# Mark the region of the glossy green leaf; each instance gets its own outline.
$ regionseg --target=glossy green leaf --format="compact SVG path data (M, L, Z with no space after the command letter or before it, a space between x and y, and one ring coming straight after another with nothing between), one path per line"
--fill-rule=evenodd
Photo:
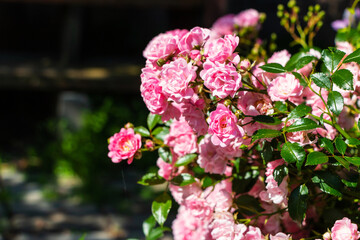
M151 216L145 220L142 225L143 232L146 237L148 237L151 231L155 226L156 225L156 221L154 217L155 216Z
M297 222L301 223L305 217L306 212L307 208L308 190L307 185L303 184L294 189L291 193L289 197L288 205L289 209L289 214L292 219Z
M167 127L158 127L156 128L152 131L152 135L156 138L162 140L163 142L165 138L169 133L169 128Z
M276 101L274 106L275 106L276 109L281 112L285 112L287 111L287 107L286 104L280 101Z
M301 86L305 87L309 86L308 85L302 74L301 74L297 72L291 72L295 77L295 78L299 80Z
M272 147L270 142L266 141L265 140L264 146L261 152L261 156L262 158L265 162L266 163L272 160L273 154L273 147Z
M334 157L341 165L347 169L349 169L349 165L350 165L348 161L347 161L343 158L339 156L334 156Z
M134 130L135 132L140 134L141 136L145 137L149 137L150 135L150 134L149 130L142 126L137 126L139 127L135 127Z
M331 83L330 78L327 74L323 73L319 72L321 73L315 73L310 75L311 79L315 84L321 88L331 89Z
M356 166L360 166L360 157L349 157L345 156L344 158L350 163Z
M341 192L343 188L343 185L340 179L335 175L329 172L317 172L315 176L312 179L313 182L318 185L320 189L324 192L335 196L339 197L343 196Z
M358 63L359 65L360 63L360 48L354 51L354 52L350 54L344 59L343 63L354 62Z
M354 90L353 85L353 75L349 70L345 69L339 69L341 70L337 70L331 77L331 78L336 85L340 88L346 90Z
M317 58L313 56L308 56L310 55L306 56L305 56L299 59L296 64L295 68L298 69L300 69L309 63L314 60L317 60Z
M192 162L193 162L193 160L197 158L197 154L188 154L184 156L178 158L175 164L176 167L185 166Z
M315 165L322 164L328 162L329 159L328 156L321 152L311 152L311 153L307 155L306 166L311 165Z
M172 162L172 155L169 149L164 147L160 147L158 150L158 153L162 160L166 162Z
M296 121L285 129L288 132L306 131L309 130L314 129L320 127L317 123L310 119L306 118L301 118L303 119L294 120Z
M194 183L195 181L194 177L191 174L187 173L183 173L179 175L178 175L171 180L171 183L177 186L185 186Z
M270 116L264 115L257 115L252 117L254 121L269 125L275 125L283 123L278 119Z
M333 92L329 92L328 97L327 103L330 110L332 112L336 115L339 116L343 108L344 104L344 100L342 96L339 92L335 91L331 91Z
M335 140L335 146L337 150L338 150L341 155L344 155L346 151L347 147L347 145L344 140L340 139L342 138L337 137Z
M329 139L325 138L321 138L319 141L320 143L320 147L322 147L326 149L329 153L334 154L334 147L332 143Z
M260 66L261 69L267 72L274 73L282 73L286 72L286 69L281 65L277 63L270 63L268 64L267 64Z
M289 163L298 162L302 163L305 159L306 154L304 148L299 145L298 143L293 143L287 142L283 144L281 151L281 155L284 160Z
M345 53L339 50L332 48L330 49L324 49L321 54L322 55L322 59L326 67L331 73L335 70L342 59L344 57Z
M160 226L163 226L167 218L167 217L172 205L172 201L170 196L166 193L163 193L163 194L159 196L153 201L152 206L152 214L157 222L158 222Z
M148 173L144 175L137 183L145 186L161 184L165 182L165 179L160 176L156 173Z
M159 227L157 228L155 228L151 230L149 234L146 238L146 240L157 240L163 237L164 236L163 229L164 228Z
M296 107L292 110L288 116L288 119L299 118L306 116L312 109L311 107L304 104L304 103L302 104L301 104Z
M287 63L286 62L285 69L289 71L290 71L294 70L296 66L300 59L306 56L307 56L307 54L303 52L299 52L295 54L291 56L291 57Z
M149 113L149 114L147 118L147 123L149 130L152 130L159 121L160 123L161 117L162 116L155 114Z
M241 213L245 214L246 215L251 216L262 212L265 211L261 206L258 200L255 198L249 195L242 195L240 196L234 200L234 202L238 207ZM242 207L243 205L243 209Z
M282 133L280 131L271 129L260 129L255 132L255 133L252 137L252 141L264 138L272 138L280 136Z
M352 146L356 146L360 145L360 140L355 138L349 138L351 139L346 139L345 142L347 145Z
M280 187L280 185L282 182L284 178L284 177L288 175L288 169L285 164L278 166L275 168L273 173L274 179L277 183Z

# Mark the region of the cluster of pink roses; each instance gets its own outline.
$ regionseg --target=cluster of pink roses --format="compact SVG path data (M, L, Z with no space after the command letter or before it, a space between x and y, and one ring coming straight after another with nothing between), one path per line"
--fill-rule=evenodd
M161 116L164 122L169 121L170 125L169 133L164 139L163 144L167 146L171 155L171 162L160 157L157 161L160 176L169 181L169 188L175 201L180 205L177 217L172 226L175 240L195 239L242 240L257 240L268 239L272 240L299 239L310 235L312 223L319 221L317 209L322 204L315 203L307 208L306 217L301 223L292 220L287 211L289 191L297 186L289 184L288 174L279 183L274 174L276 168L285 167L289 164L281 158L268 162L264 168L259 167L260 152L252 151L250 156L245 154L256 144L262 144L251 138L260 129L279 130L294 123L294 119L288 120L285 114L279 123L267 124L263 121L254 121L255 116L273 116L277 103L297 106L303 104L311 108L310 115L326 120L333 121L323 100L327 101L329 93L326 89L321 89L313 82L308 86L302 84L298 76L309 77L322 54L312 48L303 55L311 57L311 61L293 70L294 74L290 71L277 73L263 70L265 63L264 59L258 59L258 63L251 65L250 60L238 56L239 36L235 34L243 28L249 28L255 32L259 30L260 15L254 8L235 15L228 15L218 20L211 29L196 27L190 30L174 30L159 35L150 42L142 54L147 59L141 75L141 95L150 112ZM246 216L250 219L247 223L238 221L235 201L246 194L233 192L233 179L234 159L239 157L246 159L247 163L260 171L255 183L246 195L259 202L262 212ZM359 112L350 109L360 97L360 66L354 62L341 64L341 69L347 69L352 73L354 90L346 90L334 87L343 97L345 105L338 117L337 123L344 129L351 129L359 117ZM109 155L113 162L119 162L125 158L130 164L134 156L141 149L141 138L132 128L124 129L110 138ZM310 146L314 149L318 149L316 142L321 136L332 140L339 135L338 129L326 122L323 127L284 133L286 140L291 143L296 143L303 147ZM323 235L324 240L355 240L360 238L356 223L352 224L348 217L335 222L331 230ZM190 154L196 154L196 160L192 164L203 169L206 174L218 174L226 177L206 188L190 166L176 166L177 160ZM273 54L266 62L280 65L284 68L289 62L291 55L286 49ZM194 176L194 182L185 186L179 186L171 182L175 177L185 173ZM346 53L345 57L355 50L349 43L339 42L336 48ZM151 145L144 145L146 149L155 148L150 140Z

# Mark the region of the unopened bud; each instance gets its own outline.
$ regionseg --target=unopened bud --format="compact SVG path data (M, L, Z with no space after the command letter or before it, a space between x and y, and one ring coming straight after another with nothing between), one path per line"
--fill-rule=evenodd
M160 68L161 67L167 62L165 60L160 58L160 59L157 60L157 64Z
M287 5L289 8L293 8L296 4L296 1L294 0L290 0Z
M227 107L231 105L232 103L233 102L229 99L227 99L224 101L224 105Z
M137 151L134 156L135 159L141 159L142 155L142 152L141 151Z
M132 123L128 122L127 125L126 123L124 127L127 129L132 128L134 128L134 125Z
M149 139L147 139L145 143L145 145L146 149L151 150L153 150L155 145L153 141Z
M316 12L320 11L321 8L319 4L316 4L315 6L315 10Z
M248 70L250 68L250 64L251 65L249 60L247 59L243 60L240 62L240 69L244 70Z
M235 115L238 119L242 118L243 113L242 112L241 110L236 110Z
M283 11L284 10L284 6L281 4L280 3L277 7L277 8L279 11Z

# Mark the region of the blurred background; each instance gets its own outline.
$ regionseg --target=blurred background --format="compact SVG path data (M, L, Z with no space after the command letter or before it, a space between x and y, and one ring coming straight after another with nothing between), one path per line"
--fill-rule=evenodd
M156 155L149 153L129 166L124 162L114 165L107 156L107 139L130 121L135 125L144 125L148 112L140 96L140 72L145 63L142 53L148 42L159 33L178 28L190 29L196 26L210 27L218 17L250 8L254 8L268 15L262 29L261 37L266 39L274 32L278 35L278 50L286 48L291 39L281 27L276 16L277 4L287 2L275 0L58 0L0 0L0 167L0 239L20 240L49 239L114 239L143 238L141 224L151 213L151 202L158 193L156 189L142 187L136 183L145 172L155 167ZM315 46L324 47L333 45L335 33L330 26L331 21L342 18L343 10L353 1L343 0L303 0L298 3L304 13L310 4L319 3L327 13L323 27L315 40ZM175 217L177 211L172 209L170 219ZM166 225L171 226L169 219Z

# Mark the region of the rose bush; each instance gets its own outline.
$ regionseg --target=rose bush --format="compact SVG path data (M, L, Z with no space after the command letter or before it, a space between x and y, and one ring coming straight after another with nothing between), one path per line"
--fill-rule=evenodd
M236 15L227 15L216 21L211 29L196 27L190 30L174 30L159 35L149 43L143 54L147 60L141 75L141 94L150 112L146 126L134 127L128 126L110 138L109 156L115 163L127 158L129 164L144 151L158 151L159 157L156 163L160 170L145 175L138 183L144 185L166 184L164 193L157 197L152 204L152 215L144 223L144 234L148 240L160 238L165 230L164 224L172 205L170 194L179 205L176 220L171 224L174 240L194 239L245 240L315 239L350 240L360 238L357 224L360 223L360 121L360 41L360 25L339 29L334 46L321 50L313 46L313 38L321 26L324 13L319 6L310 7L305 19L305 28L301 24L298 18L299 10L294 0L288 2L288 9L280 5L277 10L282 24L301 48L299 52L291 55L288 50L271 52L271 46L257 37L265 15L253 9L246 10ZM350 12L356 13L356 0Z

